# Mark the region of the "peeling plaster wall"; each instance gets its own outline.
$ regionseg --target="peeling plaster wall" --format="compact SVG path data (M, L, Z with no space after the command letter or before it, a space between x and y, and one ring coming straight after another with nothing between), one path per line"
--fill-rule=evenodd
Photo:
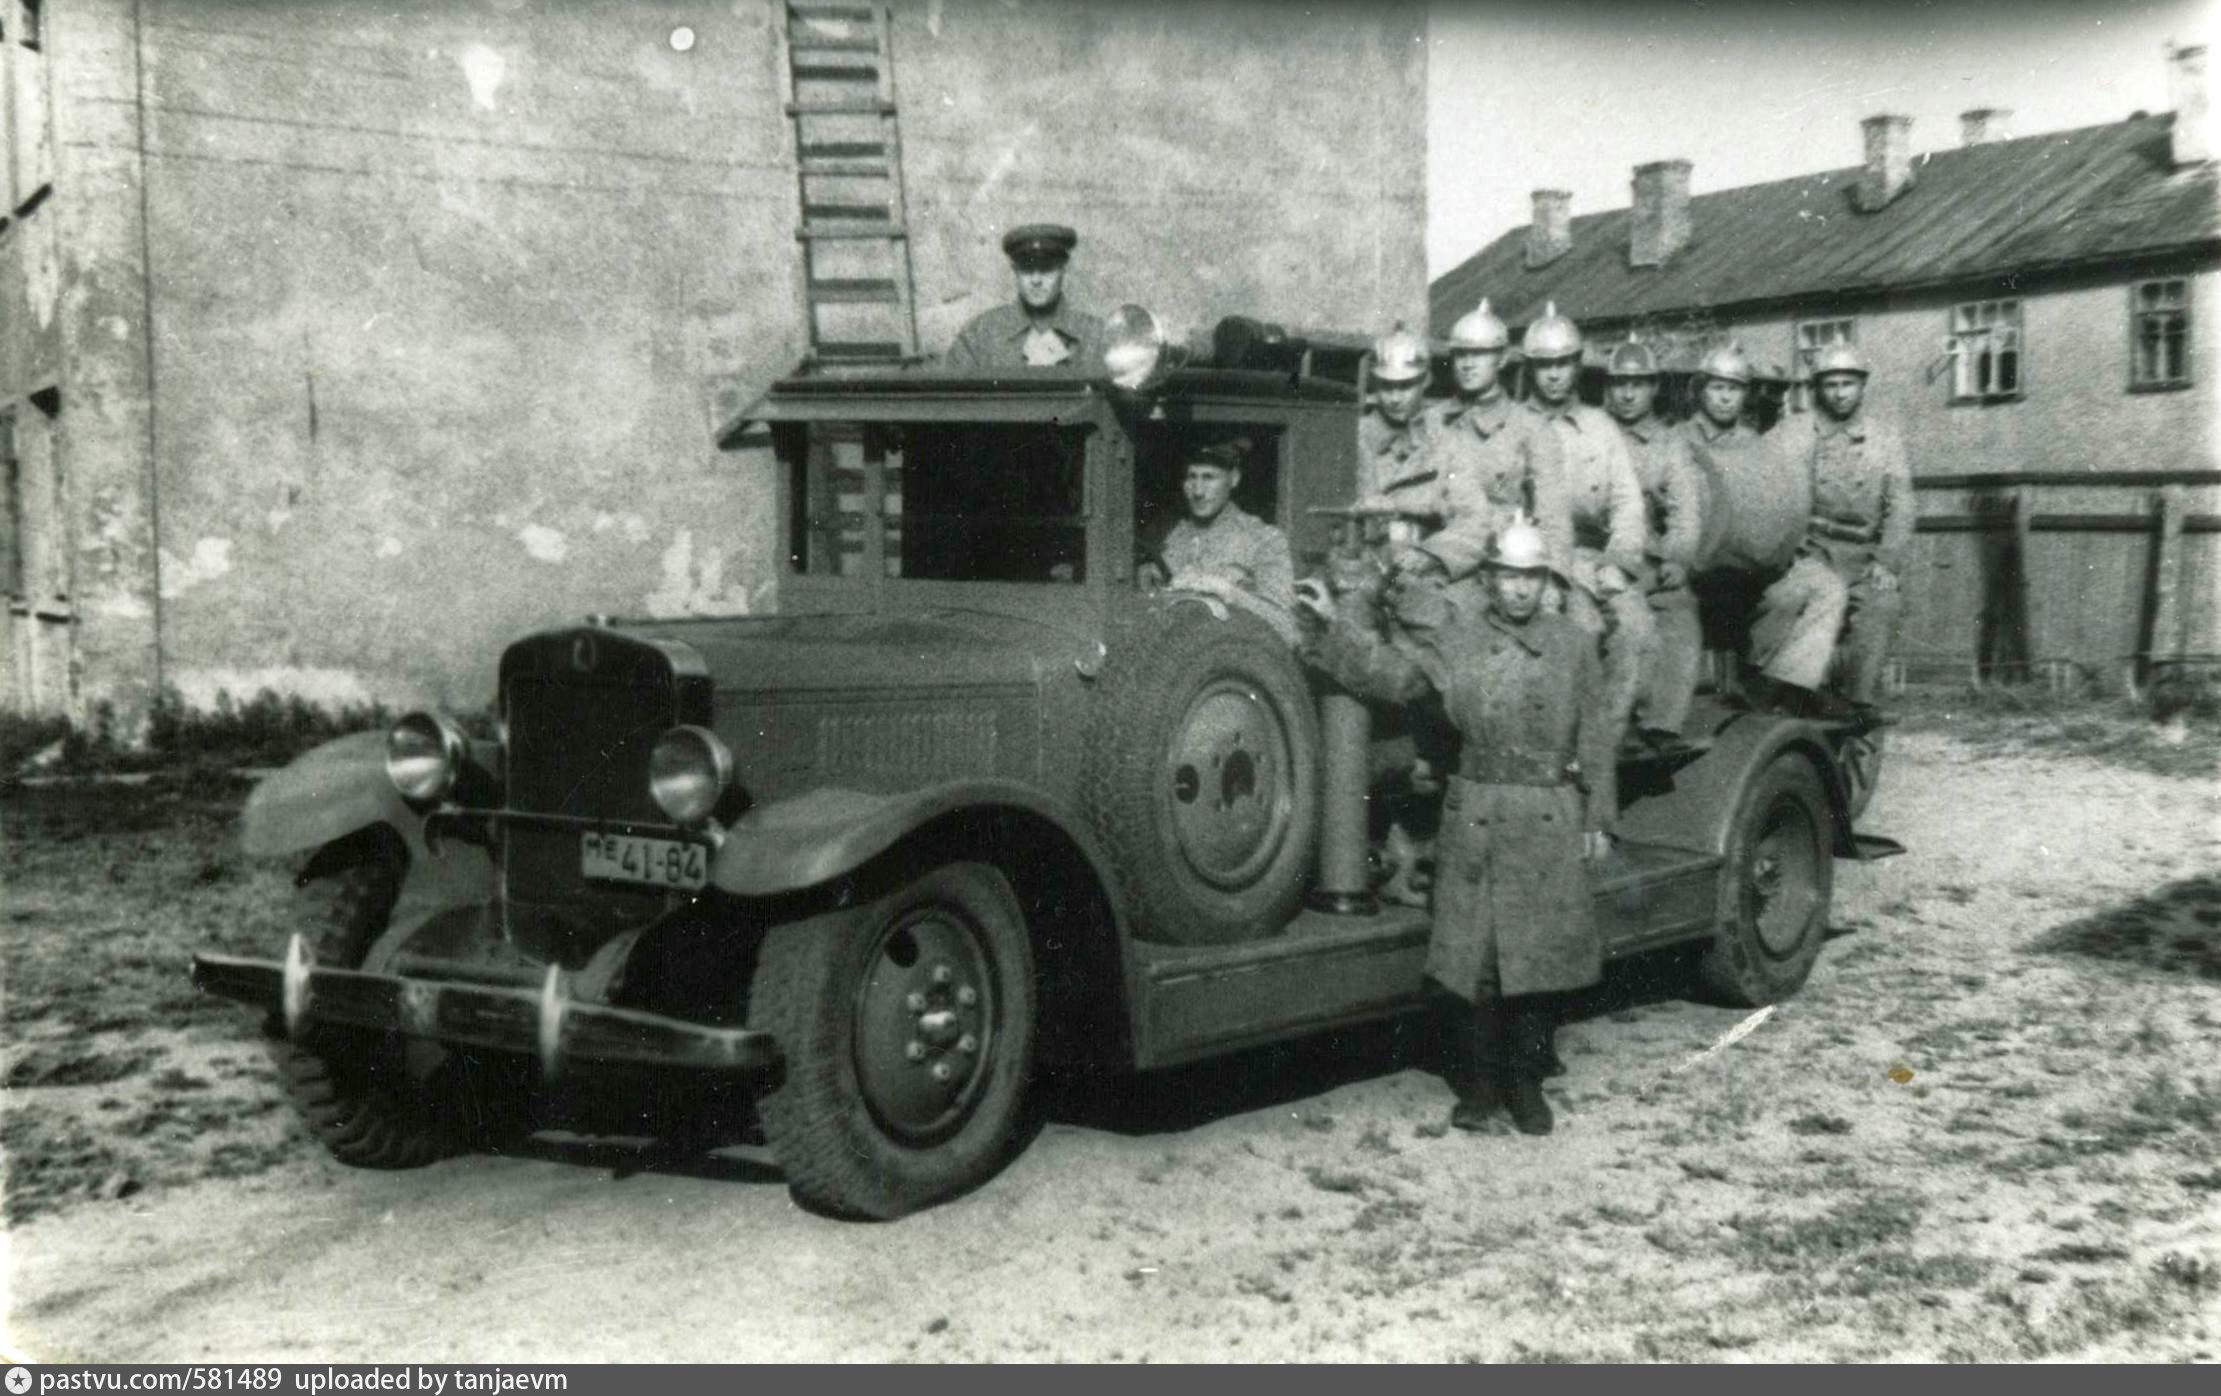
M766 575L770 482L758 463L715 450L712 424L795 358L794 184L770 7L601 3L289 6L280 25L256 4L150 0L145 9L148 237L153 275L164 640L181 688L205 688L227 672L314 692L351 673L373 694L422 693L467 706L490 698L499 646L519 633L596 613L639 614L666 585L665 556L683 539L696 572L741 580ZM720 582L706 597L689 586L680 601L746 610L752 593ZM682 22L698 34L691 52L674 52L668 36Z
M712 429L800 356L797 196L776 0L439 0L402 9L337 0L272 7L246 0L82 0L55 9L66 62L73 220L61 224L79 557L106 625L80 636L85 667L199 694L235 680L313 693L476 704L490 696L499 646L522 632L589 614L733 613L771 604L775 529L763 455L716 451ZM923 341L939 349L967 315L1010 294L998 236L1012 223L1054 217L1084 230L1073 297L1102 309L1131 298L1196 327L1234 310L1299 324L1368 328L1424 313L1424 8L906 0L894 7L895 63Z

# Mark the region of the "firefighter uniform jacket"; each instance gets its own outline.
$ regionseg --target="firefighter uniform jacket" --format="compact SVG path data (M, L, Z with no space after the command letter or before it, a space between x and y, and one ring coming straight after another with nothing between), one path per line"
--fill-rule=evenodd
M1560 445L1576 550L1573 581L1594 595L1597 564L1612 563L1631 580L1642 576L1647 542L1646 512L1643 491L1618 424L1603 410L1576 401L1555 409L1531 405L1556 434Z
M1422 544L1455 580L1478 569L1491 538L1519 509L1528 512L1550 546L1553 565L1563 576L1571 572L1573 531L1565 470L1558 441L1538 414L1498 393L1478 402L1453 402L1432 410L1435 428L1430 453L1438 473L1445 506L1446 526Z
M1840 422L1814 412L1799 433L1808 432L1813 486L1812 513L1804 550L1825 557L1848 582L1860 578L1871 561L1901 577L1907 560L1917 512L1910 468L1902 441L1892 426L1867 420L1863 410Z
M1648 556L1656 561L1677 563L1687 568L1695 564L1702 539L1707 502L1705 483L1687 439L1653 415L1620 427L1645 500Z
M1194 572L1223 579L1292 614L1295 604L1293 560L1289 545L1282 531L1228 502L1207 525L1183 518L1168 531L1160 555L1168 573Z
M1466 999L1576 989L1600 979L1602 949L1583 858L1583 831L1611 829L1617 815L1615 731L1600 710L1600 666L1592 639L1562 617L1539 612L1522 625L1489 610L1458 615L1441 636L1445 678L1437 690L1418 660L1351 618L1340 619L1316 642L1312 658L1345 688L1384 701L1409 704L1435 692L1462 741L1457 774L1449 780L1436 848L1437 868L1427 974Z
M1359 420L1358 498L1384 495L1394 502L1402 516L1435 528L1444 513L1439 480L1428 450L1435 433L1431 417L1423 411L1399 426L1375 410L1369 408Z

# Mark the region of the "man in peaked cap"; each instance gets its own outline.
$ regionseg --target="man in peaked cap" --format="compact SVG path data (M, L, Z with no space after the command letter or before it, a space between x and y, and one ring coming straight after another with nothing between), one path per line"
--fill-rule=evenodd
M1015 273L1016 300L981 313L964 326L941 361L942 367L959 372L1061 368L1084 373L1099 372L1104 344L1104 321L1071 305L1064 296L1065 271L1079 235L1072 228L1053 224L1029 224L1009 230L1002 245Z
M1169 585L1213 590L1229 587L1248 593L1291 621L1296 603L1292 552L1282 530L1245 511L1233 498L1247 455L1247 441L1223 441L1189 452L1183 476L1183 495L1188 513L1168 531L1160 551L1162 567L1153 562L1144 565L1145 585L1153 568L1158 579Z

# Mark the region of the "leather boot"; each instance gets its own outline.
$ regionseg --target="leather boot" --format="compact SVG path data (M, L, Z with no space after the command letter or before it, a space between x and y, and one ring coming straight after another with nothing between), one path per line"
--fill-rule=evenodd
M1550 1013L1548 1005L1524 997L1508 1001L1509 1089L1507 1105L1518 1130L1527 1135L1548 1135L1554 1128L1554 1117L1541 1088L1549 1049Z
M1565 1075L1568 1069L1558 1053L1556 1046L1556 1035L1558 1028L1558 1017L1554 1011L1547 1015L1546 1022L1544 1060L1542 1075L1545 1080Z
M1450 997L1445 1007L1445 1027L1451 1053L1451 1083L1457 1098L1449 1124L1461 1130L1480 1130L1502 1105L1505 1051L1502 1000L1486 994L1473 1003Z
M1382 899L1397 904L1415 907L1428 906L1428 882L1419 868L1422 850L1419 844L1401 822L1390 825L1382 851L1384 860L1392 865L1391 875L1378 891Z

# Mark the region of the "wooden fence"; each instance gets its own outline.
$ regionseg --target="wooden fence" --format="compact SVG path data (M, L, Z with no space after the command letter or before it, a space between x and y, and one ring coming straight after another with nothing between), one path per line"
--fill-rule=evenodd
M2055 687L2140 688L2159 668L2221 665L2221 470L1955 474L1915 478L1920 510L1904 621L1891 670L1893 682L2040 680Z

